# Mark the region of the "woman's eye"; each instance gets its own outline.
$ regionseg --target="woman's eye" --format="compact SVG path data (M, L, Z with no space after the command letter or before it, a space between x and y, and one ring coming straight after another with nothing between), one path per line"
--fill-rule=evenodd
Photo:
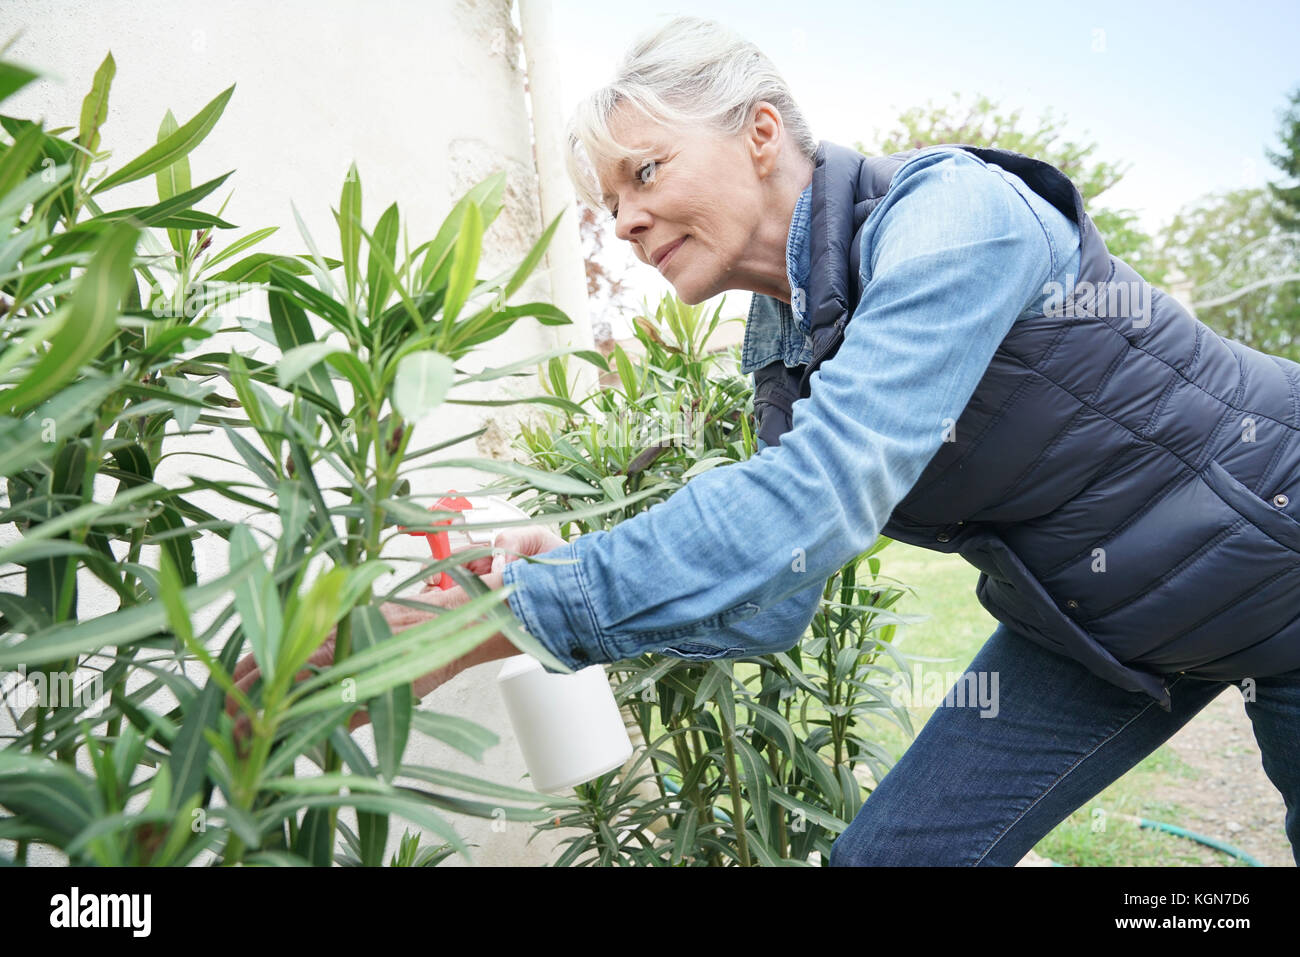
M658 162L651 160L642 165L637 171L637 177L642 184L648 184L654 180L657 170ZM617 221L618 210L616 208L610 211L610 217L611 221Z

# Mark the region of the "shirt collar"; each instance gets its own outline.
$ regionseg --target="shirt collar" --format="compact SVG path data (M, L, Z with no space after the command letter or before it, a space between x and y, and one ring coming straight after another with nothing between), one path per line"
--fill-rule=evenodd
M791 307L795 320L806 335L809 331L809 321L807 317L807 285L811 258L809 236L812 186L810 184L801 194L795 205L788 237L786 254L788 279L791 291Z
M812 350L807 313L808 297L807 282L811 268L810 229L812 184L800 196L794 208L786 246L787 275L791 290L791 305L770 296L753 294L742 346L740 370L742 374L749 374L778 359L791 368L811 361Z

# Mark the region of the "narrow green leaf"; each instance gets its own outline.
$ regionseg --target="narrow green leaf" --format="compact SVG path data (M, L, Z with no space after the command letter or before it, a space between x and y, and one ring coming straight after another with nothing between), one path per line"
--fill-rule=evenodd
M368 299L367 314L372 323L381 315L394 285L389 277L389 270L385 270L380 262L394 266L399 226L399 213L397 203L393 203L385 211L376 225L369 249L367 276Z
M412 726L415 730L441 741L482 763L484 751L499 744L500 739L494 732L476 723L457 716L426 711L416 708L412 715Z
M344 271L349 301L355 301L358 278L361 234L362 195L358 171L354 162L350 166L343 184L338 215Z
M380 775L386 782L392 782L397 773L408 741L414 704L411 684L400 684L383 691L366 703L373 727ZM392 638L392 633L380 610L371 604L352 609L352 630L354 646L359 652Z
M97 152L100 141L100 127L107 119L109 92L117 67L110 51L94 75L91 89L83 100L80 117L80 124L77 142L91 153Z
M173 164L179 159L188 155L207 135L220 117L235 88L233 84L207 104L198 114L173 134L98 183L90 192L94 194L147 176Z
M797 813L801 813L805 819L825 828L833 833L838 834L847 828L848 824L824 810L792 796L778 788L774 788L769 791L770 799L775 802Z
M443 308L444 321L449 324L454 321L463 306L474 283L481 250L483 227L481 212L476 204L470 204L466 211L456 243L446 297Z
M759 834L764 841L770 841L770 827L768 775L769 770L753 747L740 735L733 735L733 746L739 759L743 772L746 793Z
M326 807L312 807L307 810L293 846L293 853L307 860L312 866L327 867L332 863L332 832L330 828L330 810Z
M0 61L0 101L4 100L36 79L41 75L17 64L6 61Z
M61 622L20 642L0 647L0 669L8 669L19 664L30 666L65 660L76 655L100 651L106 647L125 646L162 630L167 626L167 615L162 602L148 602L84 621ZM186 589L181 594L181 600L193 612L228 592L239 581L251 572L251 567L235 568L221 578Z
M67 319L54 335L48 352L28 370L18 385L0 394L0 411L9 412L28 408L61 388L74 378L84 363L96 355L118 332L117 320L120 314L120 304L132 274L132 264L140 231L126 223L111 228L81 279L67 306Z
M277 384L282 388L286 389L305 374L320 364L328 355L348 351L343 344L335 342L311 342L286 350L277 364Z
M249 641L252 652L265 681L270 682L275 678L283 621L283 616L279 595L272 578L264 565L262 553L249 529L241 524L232 529L229 541L229 567L248 566L251 572L234 587L234 602L244 635Z

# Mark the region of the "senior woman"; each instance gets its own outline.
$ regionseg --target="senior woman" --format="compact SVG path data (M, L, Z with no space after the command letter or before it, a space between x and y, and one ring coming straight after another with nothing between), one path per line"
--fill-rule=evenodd
M814 137L781 77L760 50L713 22L679 17L629 50L614 82L583 102L572 123L570 171L585 202L608 209L618 234L690 304L732 289L754 293L742 350L742 371L754 375L759 452L749 460L699 474L668 500L614 527L565 542L534 529L498 540L511 553L573 560L566 563L505 562L473 568L489 586L514 585L508 603L525 628L570 668L651 652L698 659L768 654L797 644L818 608L825 579L882 535L961 556L980 569L977 598L999 624L947 698L832 846L829 865L1014 865L1058 823L1157 748L1231 683L1240 685L1268 775L1286 799L1285 831L1300 861L1300 365L1222 339L1106 250L1071 181L1055 167L1014 152L952 144L874 158ZM500 635L416 688L425 691L464 666L518 652ZM963 687L995 688L993 707L960 706ZM459 587L427 598L446 607L466 600ZM596 173L594 183L577 162L579 146Z

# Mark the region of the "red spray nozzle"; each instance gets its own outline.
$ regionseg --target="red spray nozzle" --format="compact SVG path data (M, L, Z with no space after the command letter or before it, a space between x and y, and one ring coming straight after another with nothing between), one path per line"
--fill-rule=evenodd
M433 557L439 560L449 558L451 554L448 532L408 531L408 534L425 536L428 540ZM453 489L452 494L437 501L430 507L431 511L441 511L454 510L463 511L472 509L472 504ZM456 581L444 570L434 586L444 590L454 586ZM449 518L431 523L437 525L451 525L455 519ZM398 526L405 531L406 526Z

